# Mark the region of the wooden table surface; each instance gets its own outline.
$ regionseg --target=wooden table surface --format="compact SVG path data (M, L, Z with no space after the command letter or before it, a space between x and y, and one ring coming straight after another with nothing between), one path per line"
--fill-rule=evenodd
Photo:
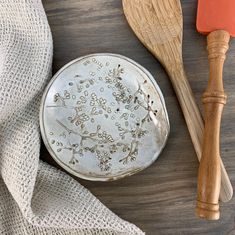
M53 73L59 70L63 65L76 58L90 53L107 52L122 54L135 60L148 69L155 77L165 97L171 125L170 137L165 149L158 159L152 166L138 174L115 182L101 183L93 182L77 179L80 183L86 187L106 205L122 218L134 223L145 231L147 235L188 234L222 235L235 234L235 199L221 205L221 220L214 222L203 221L195 217L195 208L198 162L182 113L167 75L156 59L142 46L129 27L123 14L121 0L44 0L43 2L52 32L54 40L54 56ZM197 0L183 0L182 4L184 19L184 42L183 51L185 66L190 83L200 106L200 98L206 86L208 75L208 67L206 47L206 38L198 34L195 29L196 6ZM235 77L235 40L231 45L225 66L224 78L225 88L229 98L224 111L221 138L221 155L233 185L235 187ZM41 158L49 163L58 167L43 145Z

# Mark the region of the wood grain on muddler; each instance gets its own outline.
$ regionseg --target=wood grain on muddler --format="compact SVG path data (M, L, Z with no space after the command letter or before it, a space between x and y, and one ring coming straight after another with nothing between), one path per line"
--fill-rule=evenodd
M220 137L220 127L222 112L227 98L224 92L222 77L223 65L225 58L225 54L228 49L228 44L230 36L226 31L219 30L211 33L208 37L208 48L210 67L210 76L207 89L202 98L204 104L205 114L205 127L202 157L199 169L198 182L198 190L197 213L199 217L205 218L213 220L219 219L219 205L218 201L221 181L221 171L219 162L220 160L219 141Z
M191 137L199 162L201 158L204 126L203 120L198 107L195 101L194 96L186 76L183 64L182 53L182 39L183 25L181 5L179 0L123 0L123 6L125 15L131 27L139 39L162 64L165 68L169 76L177 96L183 112ZM228 175L221 160L220 161L221 167L222 183L220 193L220 199L225 202L229 201L232 197L233 191Z
M210 75L207 88L202 98L205 111L205 127L203 144L202 157L199 169L198 178L198 194L196 212L199 217L211 220L216 220L220 218L219 205L219 196L221 180L220 157L220 128L222 112L227 98L224 92L223 83L223 67L226 56L225 55L229 47L230 35L235 36L235 17L234 13L235 9L235 4L234 0L198 0L197 29L200 33L209 34L207 37L207 42L208 56L210 67Z

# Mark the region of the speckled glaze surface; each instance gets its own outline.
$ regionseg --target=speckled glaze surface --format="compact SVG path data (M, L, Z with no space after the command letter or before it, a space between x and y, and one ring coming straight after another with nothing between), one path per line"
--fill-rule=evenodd
M117 54L93 54L76 59L63 67L52 79L46 89L42 99L40 114L40 124L43 140L50 153L57 163L69 172L78 177L90 180L103 181L115 180L135 173L146 168L156 160L164 147L168 137L170 126L164 100L161 92L154 79L148 71L132 60Z

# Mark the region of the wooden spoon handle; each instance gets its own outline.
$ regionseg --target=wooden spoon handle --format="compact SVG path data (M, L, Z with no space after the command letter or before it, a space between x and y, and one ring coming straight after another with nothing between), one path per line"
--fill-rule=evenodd
M174 71L169 71L170 79L175 91L183 113L194 147L197 157L200 162L202 150L202 145L204 126L203 118L202 117L199 109L197 105L191 88L185 73L183 66L183 64L179 64L179 65L174 67Z
M230 36L228 32L222 30L218 30L209 34L207 38L208 49L210 68L210 76L207 89L202 98L204 104L205 114L205 127L203 143L202 156L199 169L198 182L197 216L211 220L215 220L219 219L219 196L221 181L220 154L220 126L223 108L226 103L226 96L224 92L222 75L225 56L229 46L228 45L230 38Z
M184 71L183 64L179 63L177 67L174 63L174 68L172 65L172 70L167 71L169 75L176 94L184 115L185 119L197 156L199 161L201 160L202 148L203 139L204 123L200 111L196 102L188 80ZM228 202L232 198L233 194L233 189L229 178L225 168L221 159L220 158L221 172L222 182L220 194L220 200L224 202Z

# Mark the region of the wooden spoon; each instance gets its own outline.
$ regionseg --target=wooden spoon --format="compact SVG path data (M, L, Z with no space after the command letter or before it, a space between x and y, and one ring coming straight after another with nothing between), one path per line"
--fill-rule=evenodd
M204 125L203 120L186 76L184 69L182 55L182 39L183 25L181 5L179 0L122 0L125 15L131 27L136 35L145 46L162 64L165 68L169 76L175 91L183 112L191 137L197 156L200 162L202 151L203 135ZM220 199L224 202L229 201L232 197L233 193L233 189L222 161L220 159L221 167L221 182Z

